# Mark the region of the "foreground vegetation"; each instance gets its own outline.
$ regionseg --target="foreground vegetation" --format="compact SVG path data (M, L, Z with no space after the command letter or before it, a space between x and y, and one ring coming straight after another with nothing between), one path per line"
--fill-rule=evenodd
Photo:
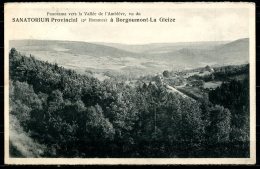
M18 129L35 142L35 148L42 149L34 156L53 157L249 157L249 96L248 77L242 81L234 80L227 80L219 87L208 92L208 96L197 100L182 97L176 93L170 92L160 83L142 83L132 86L113 78L100 81L90 75L80 75L72 70L62 68L57 65L37 60L33 57L23 56L12 48L9 55L10 63L10 118L16 119L9 122L19 121L19 123L11 124L13 129ZM10 156L25 156L19 149L11 138Z

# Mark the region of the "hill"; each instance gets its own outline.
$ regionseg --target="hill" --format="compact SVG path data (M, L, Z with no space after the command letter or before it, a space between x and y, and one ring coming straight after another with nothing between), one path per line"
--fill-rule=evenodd
M29 40L16 40L10 41L10 48L13 47L20 51L23 54L29 55L30 54L41 60L59 64L67 68L73 69L80 73L85 73L86 70L102 73L107 72L136 75L141 75L152 74L166 70L192 69L198 67L204 67L207 65L213 66L220 65L218 66L229 65L244 64L248 63L249 57L249 39L245 38L230 42L190 42L168 43L155 43L151 44L135 45L112 43L95 43L71 41Z
M204 49L211 48L228 42L226 41L208 41L204 42L185 42L167 43L154 43L135 45L128 44L112 43L108 43L92 42L95 43L113 47L127 51L141 53L164 53L166 52L179 50L185 47L187 48Z
M10 124L10 157L79 158L209 158L217 157L222 158L249 158L249 152L249 86L248 75L243 71L248 70L248 65L241 67L227 67L215 68L214 77L209 82L218 82L222 78L220 86L212 90L204 89L203 83L197 83L201 79L189 79L185 77L186 72L180 72L173 77L169 73L168 83L172 80L174 84L178 77L185 84L185 78L188 85L180 85L176 88L162 80L159 76L143 81L144 77L137 80L135 85L116 79L101 81L90 75L81 75L72 70L61 67L57 64L53 64L22 55L12 48L9 54L10 77L9 81L10 89L9 94L10 110L9 114ZM231 75L242 80L229 80ZM207 84L211 89L214 84ZM240 78L244 73L245 79ZM202 96L200 99L195 97Z

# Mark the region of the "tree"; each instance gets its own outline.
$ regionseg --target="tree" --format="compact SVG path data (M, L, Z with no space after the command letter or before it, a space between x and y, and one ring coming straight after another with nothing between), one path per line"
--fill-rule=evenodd
M104 117L103 112L101 107L97 104L97 105L89 107L87 110L88 112L88 120L86 123L86 128L87 132L91 134L91 139L94 141L110 139L110 140L113 139L115 132L113 126L108 120L108 119Z
M211 153L215 154L215 156L225 157L225 156L230 153L223 153L229 151L228 148L230 143L231 123L231 114L229 110L224 108L223 106L216 105L210 109L210 123L206 128L206 138L207 142L206 143L207 147L206 150L206 154L211 154Z
M11 114L16 115L16 116L20 121L22 126L25 127L26 123L28 123L30 120L31 119L30 114L31 110L41 110L42 108L42 102L34 91L32 86L28 85L28 83L24 82L15 81L11 81L10 88L10 98Z
M211 136L210 140L213 142L218 142L216 143L223 142L228 142L231 129L230 123L231 121L231 114L229 110L224 108L223 106L219 106L217 105L211 109L210 112L210 120L211 122L209 132Z
M163 76L167 78L168 78L170 74L168 70L166 70L163 72Z
M63 97L61 92L58 90L54 90L50 95L47 100L48 106L49 106L48 108L50 112L53 112L59 109L61 109L60 106L62 106L63 101Z
M229 109L231 114L231 129L230 138L232 142L233 146L234 145L236 144L238 148L234 148L237 149L242 148L240 152L245 152L249 150L249 143L248 145L249 139L249 82L248 78L245 78L242 82L234 80L233 80L228 83L224 83L219 87L214 90L209 92L209 99L212 103L216 104L220 104ZM244 143L245 145L246 143L247 150L243 148Z
M90 75L81 75L72 70L66 69L50 63L39 61L32 57L23 56L14 49L10 53L10 110L11 115L21 121L25 130L30 132L30 137L49 148L44 155L48 157L123 157L169 157L208 157L214 153L217 157L237 156L245 156L248 152L246 148L249 135L249 123L248 80L241 82L224 82L221 87L209 93L210 102L206 99L202 101L189 99L168 91L163 84L161 77L148 76L145 81L150 81L149 85L143 82L144 79L139 79L135 86L121 82L128 77L122 74L112 75L113 78L100 81ZM164 70L163 77L169 77L169 72ZM231 141L234 146L222 145ZM205 77L191 77L200 81ZM225 68L233 73L239 70L232 70ZM176 79L181 82L185 79Z

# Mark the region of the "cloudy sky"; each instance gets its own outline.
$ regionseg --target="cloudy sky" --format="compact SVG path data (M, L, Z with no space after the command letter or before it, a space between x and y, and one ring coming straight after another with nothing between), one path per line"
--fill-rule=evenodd
M135 44L151 43L172 42L208 41L223 41L249 37L249 20L250 16L249 11L250 4L246 3L242 3L235 5L231 3L223 4L184 4L183 3L175 4L151 3L146 5L142 4L125 3L121 4L116 3L106 4L101 3L83 4L44 4L40 3L36 4L19 4L15 4L7 5L5 10L6 14L5 22L8 30L5 35L10 39L34 39L57 40L87 41L90 42L109 42ZM13 18L40 17L49 17L46 12L57 12L61 13L76 12L123 12L127 13L131 12L135 13L138 12L142 14L134 18L158 18L163 17L168 18L176 18L175 22L171 23L163 23L159 22L153 23L92 23L80 23L19 23L11 22ZM88 17L77 16L79 20ZM102 17L96 16L91 18L97 19ZM130 16L120 17L123 18L130 18ZM63 16L55 18L65 18ZM72 18L67 15L66 18ZM104 17L108 19L111 17Z

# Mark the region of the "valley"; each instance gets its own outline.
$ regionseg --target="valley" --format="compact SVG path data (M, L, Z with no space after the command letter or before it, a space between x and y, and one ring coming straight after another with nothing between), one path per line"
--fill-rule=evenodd
M156 74L165 70L171 71L188 70L209 65L214 67L232 65L247 64L249 56L248 50L249 42L247 38L229 42L225 41L221 42L192 42L170 43L160 43L136 45L109 43L66 41L34 40L16 40L10 41L10 48L13 47L17 49L21 54L34 56L37 59L51 63L56 63L66 68L76 70L79 74L84 74L89 71L103 75L106 74L117 74L130 76L136 78L143 76Z

